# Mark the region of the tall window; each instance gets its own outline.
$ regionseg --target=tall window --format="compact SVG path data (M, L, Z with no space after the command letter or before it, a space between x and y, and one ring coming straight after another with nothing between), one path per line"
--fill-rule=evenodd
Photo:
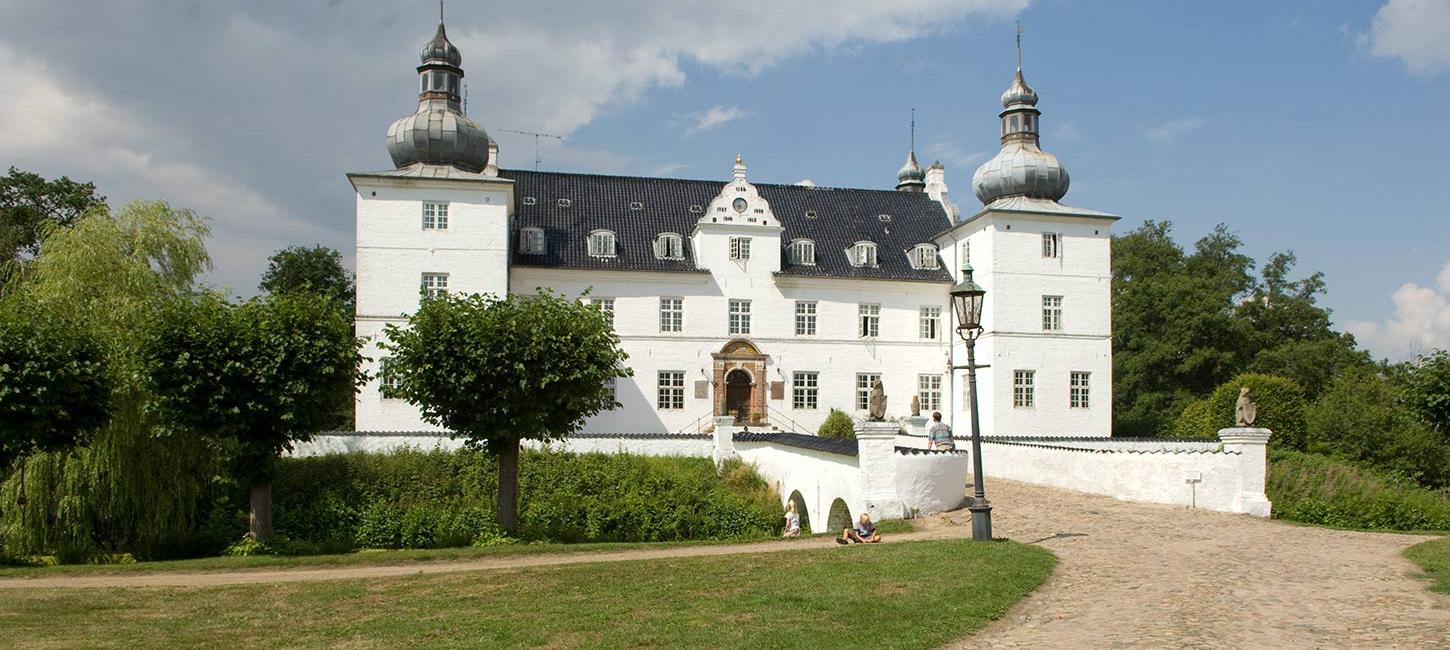
M659 321L661 332L682 332L683 315L682 298L672 297L660 297Z
M749 237L732 237L730 240L730 259L735 260L746 260L750 259L750 245L751 241Z
M519 252L525 254L543 254L545 251L545 243L544 232L541 228L533 227L525 227L520 230L519 237Z
M444 202L423 202L422 228L425 230L444 230L448 228L448 203Z
M396 374L392 368L392 362L391 358L384 358L380 360L379 373L380 384L379 385L379 391L381 396L386 399L395 399L403 397L400 390L400 384Z
M658 408L662 410L671 409L676 410L684 408L684 371L661 371L658 374L657 393Z
M858 308L858 319L859 323L858 332L858 336L864 338L875 338L879 336L880 328L880 304L860 304Z
M856 384L856 409L864 411L869 409L869 401L871 389L873 382L881 377L879 373L858 373Z
M858 267L877 267L877 249L875 243L862 241L853 245L850 256L852 265Z
M1043 233L1042 238L1042 257L1047 258L1057 258L1061 256L1060 235L1057 233Z
M922 306L920 309L920 320L919 337L924 340L938 340L940 336L941 316L941 307L937 306Z
M658 236L655 242L655 254L657 258L664 259L684 259L684 248L682 236L674 233L665 233Z
M751 301L731 299L729 303L729 334L734 335L750 335L751 323Z
M588 252L591 257L616 257L616 238L614 232L601 230L592 232L589 236L588 243Z
M816 336L817 302L813 301L796 301L795 306L795 334L798 336Z
M1089 408L1089 385L1090 373L1082 371L1074 371L1070 373L1070 408Z
M941 395L942 377L938 374L920 374L918 378L918 394L921 410L925 412L938 411L941 407Z
M614 325L614 298L591 298L589 303L602 311L606 320L612 328Z
M1062 296L1042 296L1042 320L1043 330L1049 332L1062 331Z
M958 268L963 264L970 264L970 241L965 240L959 243L959 253Z
M803 265L815 265L815 245L812 240L804 239L799 239L791 242L789 249L789 260L792 264Z
M1013 401L1014 407L1030 408L1035 406L1035 371L1029 370L1013 370Z
M938 250L935 246L928 244L921 244L912 249L911 254L911 258L912 266L917 269L934 269L938 268Z
M609 377L603 382L608 395L609 400L612 402L617 402L617 377ZM611 410L615 407L611 406L607 410Z
M818 408L818 372L811 372L799 371L793 373L792 398L792 405L795 410L813 410Z
M446 292L448 288L448 274L444 273L423 273L421 277L421 286L424 293L427 297L436 297Z

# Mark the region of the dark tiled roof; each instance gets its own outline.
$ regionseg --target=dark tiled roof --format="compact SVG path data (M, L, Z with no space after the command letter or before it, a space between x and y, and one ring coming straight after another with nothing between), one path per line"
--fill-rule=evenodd
M853 439L845 439L829 438L813 435L782 432L738 432L733 435L733 439L738 442L765 442L807 449L852 456L858 455L858 442Z
M697 272L690 237L704 210L727 182L511 170L501 170L500 177L515 181L517 216L511 245L517 248L517 229L530 226L543 228L547 244L544 255L514 254L512 264L527 267ZM940 204L924 193L884 190L844 189L753 183L783 226L782 249L796 238L812 239L816 245L816 266L790 265L783 251L781 275L951 282L947 269L912 269L907 251L918 244L926 243L952 223ZM685 238L685 260L656 260L652 246L657 234L675 232ZM597 229L611 230L617 236L617 258L589 257L586 237ZM878 267L857 269L849 264L846 249L861 239L878 245ZM818 216L807 219L806 211L812 211ZM890 215L890 222L880 220L882 214ZM561 206L559 199L568 199L569 206ZM700 212L692 213L691 206L700 206Z

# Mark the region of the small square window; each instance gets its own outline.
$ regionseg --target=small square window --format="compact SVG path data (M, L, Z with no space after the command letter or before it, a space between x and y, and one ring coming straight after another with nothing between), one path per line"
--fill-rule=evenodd
M730 240L730 259L735 260L746 260L750 259L750 251L751 239L748 237L732 237Z
M1013 406L1021 408L1031 408L1035 406L1035 371L1029 370L1013 370Z
M729 317L728 322L730 335L749 335L751 331L751 300L739 300L731 299L729 303Z
M425 230L446 230L448 227L448 210L449 204L442 202L423 202L422 228Z
M1042 238L1042 257L1047 258L1057 258L1061 257L1061 242L1059 233L1043 233Z
M428 297L437 297L447 292L448 288L448 274L444 273L423 273L421 279L421 285L423 293Z
M792 408L799 410L814 410L818 408L819 372L798 371L793 373L792 390Z

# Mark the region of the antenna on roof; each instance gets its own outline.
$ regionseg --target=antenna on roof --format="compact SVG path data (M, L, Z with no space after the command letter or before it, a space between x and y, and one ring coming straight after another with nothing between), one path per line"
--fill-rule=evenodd
M542 159L539 146L540 138L551 138L556 139L563 143L565 139L564 136L552 134L520 130L506 129L499 129L500 131L533 136L535 141L535 172L540 169Z
M1021 43L1023 28L1019 19L1016 25L1016 33L1017 31L1016 40L1017 68L1019 72L1022 66L1021 61L1022 56Z

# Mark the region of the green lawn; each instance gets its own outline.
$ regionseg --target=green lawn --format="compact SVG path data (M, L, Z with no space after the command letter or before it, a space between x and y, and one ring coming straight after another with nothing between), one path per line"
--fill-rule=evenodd
M372 550L341 554L289 556L212 557L182 560L143 562L124 564L84 564L41 566L0 566L0 578L45 576L63 574L102 574L178 571L198 572L351 566L374 566L436 561L452 561L518 555L583 553L686 546L768 542L779 538L636 543L525 544L480 547L463 547L436 549ZM914 529L909 520L890 520L878 523L878 528L884 535L908 533Z
M1450 593L1450 537L1422 543L1405 550L1405 556L1422 567L1426 573L1435 579L1435 583L1429 587L1433 591L1445 593Z
M109 648L278 647L438 648L460 647L653 648L710 647L786 648L837 645L871 648L927 648L972 633L1005 611L1049 576L1056 559L1042 548L1009 542L978 544L963 539L803 550L797 552L586 564L380 579L208 588L8 590L0 616L6 644L21 647Z

